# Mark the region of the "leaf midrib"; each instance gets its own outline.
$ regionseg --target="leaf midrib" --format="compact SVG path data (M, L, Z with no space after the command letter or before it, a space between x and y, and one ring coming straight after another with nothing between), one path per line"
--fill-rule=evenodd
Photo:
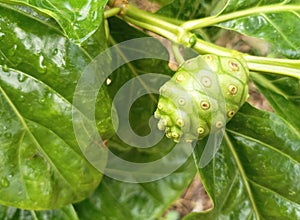
M262 15L266 20L280 35L284 40L284 41L288 43L290 47L294 49L295 51L299 50L289 39L289 37L284 34L278 26L268 17L266 13L262 13Z
M234 147L228 136L227 132L226 131L224 135L225 141L226 141L229 148L233 156L236 163L238 169L240 173L242 180L244 183L245 188L249 197L250 202L253 208L253 210L257 218L257 220L260 220L259 214L254 198L249 184L247 178L245 171L243 168L243 167L235 150L234 151Z

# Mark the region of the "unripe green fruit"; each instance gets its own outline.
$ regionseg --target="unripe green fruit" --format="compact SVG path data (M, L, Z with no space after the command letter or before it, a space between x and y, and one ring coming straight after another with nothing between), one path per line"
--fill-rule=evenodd
M215 130L225 126L224 121L228 122L246 101L248 97L248 90L249 72L244 60L230 57L222 57L214 55L202 55L188 60L182 64L172 78L163 85L160 89L160 95L158 104L154 116L159 119L158 128L165 131L168 138L173 138L175 142L183 141L190 142L194 140L198 140L203 138ZM221 110L220 103L221 98L224 104L225 109Z

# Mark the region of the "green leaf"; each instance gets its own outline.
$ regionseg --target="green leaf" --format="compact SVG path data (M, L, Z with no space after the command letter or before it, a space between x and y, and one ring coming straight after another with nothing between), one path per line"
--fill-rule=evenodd
M185 217L185 219L204 219L208 220L225 219L299 219L300 215L300 199L299 195L300 191L299 183L300 175L300 136L299 132L294 130L286 121L272 113L264 112L255 109L246 103L243 107L227 126L227 131L222 146L211 163L206 167L199 169L203 183L214 204L213 209L207 212L201 213L193 213ZM204 143L199 143L199 153ZM199 154L195 155L199 158Z
M224 15L226 15L229 20L218 24L218 26L237 31L246 35L263 39L270 43L272 46L272 52L289 58L298 59L300 58L300 44L298 37L300 34L300 4L299 0L283 1L285 0L262 1L258 0L254 1L247 1L229 0L222 13ZM230 19L230 13L236 14Z
M131 220L148 219L150 220L159 218L177 197L178 198L194 177L195 173L194 163L191 157L185 165L180 168L173 173L163 179L147 183L131 183L121 182L105 176L96 192L86 200L81 203L74 205L81 220L100 219L98 220L113 219L133 219Z
M175 0L168 4L163 7L157 12L155 13L169 17L173 19L184 20L188 20L203 17L209 14L209 11L211 7L210 2L211 1L193 0L183 0L185 1L179 0Z
M8 207L0 206L0 219L11 220L79 220L79 219L72 205L70 205L60 209L45 211L33 211L17 209L12 207Z
M183 191L192 180L195 174L194 163L192 157L187 157L185 161L180 164L180 168L176 169L164 178L146 183L128 183L113 179L110 173L120 173L121 177L127 174L134 177L138 174L152 178L156 175L160 173L160 169L151 170L146 172L140 168L143 164L158 160L162 158L173 149L174 143L168 139L164 138L157 144L148 148L138 148L126 143L116 136L107 141L108 149L119 158L135 163L136 169L131 171L114 169L112 167L116 164L113 159L109 157L106 169L108 176L105 176L99 187L93 195L83 202L76 205L76 209L80 219L154 219L161 216L167 208ZM142 59L127 63L119 68L110 76L111 82L108 88L112 97L130 80L137 76L149 73L155 73L170 74L167 61L152 59ZM140 136L147 135L150 129L148 123L149 119L153 114L156 104L156 95L143 95L133 103L130 109L129 116L132 129ZM113 18L109 21L113 38L112 42L122 42L128 38L145 37L146 35L134 29L119 19ZM178 164L181 160L180 154L179 157L175 157L170 160L164 159L159 168L163 168L171 164ZM147 50L160 51L167 56L167 51L156 44L151 44ZM137 88L130 87L126 94L127 98L124 102L128 102L130 96L138 92ZM135 53L144 53L145 47L127 48ZM158 87L163 83L154 77L150 80ZM146 90L150 88L149 82L142 82ZM120 49L120 56L126 60L127 53L123 53Z
M25 14L14 11L4 7L0 7L0 42L1 46L0 55L0 147L0 204L26 209L43 209L58 208L70 203L82 200L91 194L98 185L102 175L86 161L76 141L72 121L72 101L75 88L83 70L90 62L91 58L86 51L71 42L46 23L42 23ZM104 86L99 93L96 105L96 118L99 131L106 138L112 135L113 129L110 120L111 101Z
M269 76L256 73L251 73L251 76L256 85L262 93L267 99L270 103L273 109L276 113L282 117L293 126L295 130L300 130L300 115L294 113L299 112L300 108L300 85L299 80L294 78L288 77Z
M63 30L65 35L73 42L77 44L81 44L97 31L100 25L103 21L104 8L108 0L95 1L83 0L79 1L73 0L67 0L63 1L59 0L49 1L45 0L39 1L15 0L1 0L0 2L11 4L19 4L29 6L36 10L45 14L55 19L58 24L60 25Z
M173 74L168 66L168 62L163 60L155 59L140 59L130 62L126 62L126 64L120 67L109 76L111 82L108 87L108 91L112 99L114 98L116 94L123 85L130 80L140 75L150 73L157 73L169 75ZM149 131L149 126L141 122L148 122L150 116L152 116L156 106L157 95L152 94L149 91L149 94L144 96L137 100L134 104L136 108L131 108L129 113L130 121L132 129L140 135L146 135ZM110 18L109 21L111 37L111 43L114 44L136 38L148 37L148 36L125 23L125 22L117 18ZM161 44L157 40L157 44L153 45L148 45L148 49L150 49L156 53L155 51L161 51L165 57L168 57L168 53L166 49L163 48ZM127 95L129 96L137 93L136 88L132 88L131 93ZM157 85L162 84L161 80L157 79ZM123 57L125 55L120 50L120 57ZM142 51L136 51L136 53L145 53ZM132 48L127 48L127 51ZM149 88L143 87L147 90ZM122 33L128 33L125 35ZM139 48L140 50L144 48ZM146 84L143 85L147 85L147 81Z

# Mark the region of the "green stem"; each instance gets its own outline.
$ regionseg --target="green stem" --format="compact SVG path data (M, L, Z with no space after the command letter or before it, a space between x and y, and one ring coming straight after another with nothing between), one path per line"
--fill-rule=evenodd
M177 42L177 34L175 34L162 28L158 26L153 25L148 23L146 23L133 19L132 18L127 16L123 16L123 20L124 20L141 28L143 28L158 34L174 42Z
M234 12L222 15L217 16L213 16L195 20L188 21L181 25L185 30L191 30L205 27L214 25L227 21L239 18L256 14L267 13L273 13L285 11L295 11L300 10L300 5L285 5L275 4L277 5L272 5L257 7L252 8L244 10Z
M233 54L237 54L240 52L233 50L229 49L219 46L216 45L212 43L199 39L197 39L197 41L193 48L194 49L198 52L204 54L214 54L220 56L232 56Z
M180 45L173 43L172 44L172 50L175 58L178 64L180 65L185 62L184 56L183 58L181 51L180 50Z
M122 8L113 8L106 10L104 13L104 17L105 19L116 15L120 13L121 9Z
M247 62L249 70L265 73L269 73L295 77L300 79L300 60L281 59L253 56L241 53L237 51L215 45L215 44L199 39L197 39L194 43L195 35L184 28L190 28L200 27L206 26L212 24L242 16L265 12L276 12L286 10L300 10L300 6L286 5L265 6L241 11L219 16L220 17L212 17L201 19L194 21L187 22L180 26L178 26L152 14L136 8L131 5L123 5L122 10L120 14L124 20L137 26L149 30L166 38L177 44L181 44L187 47L191 47L201 54L214 54L220 56L242 56ZM203 26L199 25L199 21L205 21L210 21Z
M300 79L300 60L282 59L275 58L261 57L253 56L245 54L243 56L244 58L247 62L248 68L253 71L260 72L280 74L281 75L294 77Z
M162 20L160 16L156 16L152 13L147 12L143 10L137 8L131 5L127 4L128 5L124 5L122 11L122 15L126 15L126 16L138 21L145 23L150 24L153 26L156 26L167 31L169 31L175 34L179 32L180 31L180 27L179 26L164 20Z

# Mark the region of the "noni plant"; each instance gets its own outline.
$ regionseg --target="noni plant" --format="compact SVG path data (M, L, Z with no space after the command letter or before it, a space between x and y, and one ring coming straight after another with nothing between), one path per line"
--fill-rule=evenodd
M206 219L210 220L223 219L266 219L291 220L300 219L300 85L300 0L250 0L165 0L138 1L130 0L80 0L50 1L0 0L0 219L36 220L153 219ZM187 212L173 208L198 174L212 205L208 210L198 210L200 201L193 201ZM263 96L270 106L267 110L254 105L255 94Z

